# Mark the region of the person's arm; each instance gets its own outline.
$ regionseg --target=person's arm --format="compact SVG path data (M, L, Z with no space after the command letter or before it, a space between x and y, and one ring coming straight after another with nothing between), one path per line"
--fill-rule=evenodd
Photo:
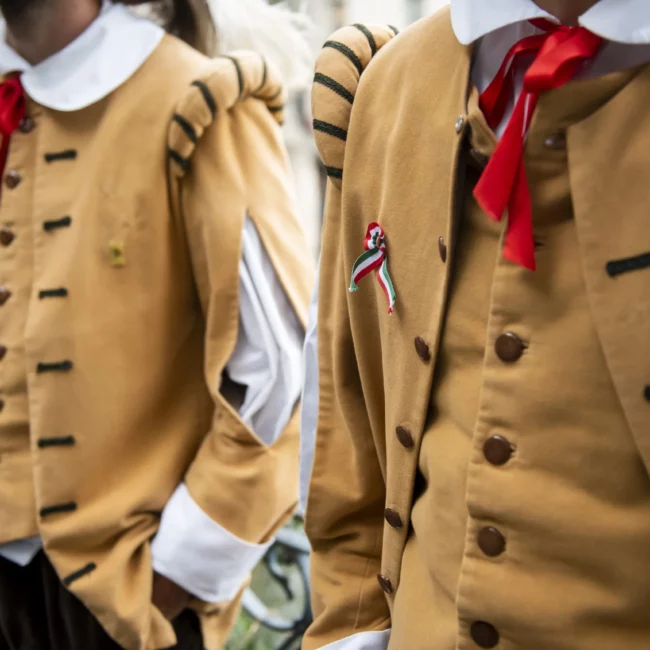
M353 27L340 31L329 40L318 63L314 96L314 111L319 149L329 174L319 286L317 323L310 323L307 348L313 352L307 356L304 401L318 412L303 416L302 447L303 476L311 473L306 512L306 528L312 547L312 600L315 620L305 636L303 650L384 650L388 644L391 624L389 608L377 578L380 572L386 488L359 370L350 320L348 291L351 267L343 252L348 248L341 210L343 165L345 154L345 139L336 136L346 133L361 71L375 54L394 34L389 29Z
M312 274L289 186L285 155L275 115L279 115L283 99L279 86L258 57L247 55L232 61L217 62L218 71L193 87L190 96L178 110L196 137L188 137L188 128L174 131L170 139L177 156L184 160L173 180L179 221L185 233L205 323L205 377L216 404L213 425L184 479L164 510L159 531L152 544L154 571L203 601L220 602L233 599L273 539L273 535L296 507L297 489L297 458L298 432L296 408L300 390L300 352ZM279 110L270 110L263 98L274 97ZM257 88L254 98L248 89Z
M276 276L274 269L262 245L252 221L247 220L244 227L242 260L240 267L240 296L239 333L236 346L226 368L227 375L233 386L231 402L242 419L265 445L273 446L288 424L299 398L301 383L300 357L304 331ZM267 550L271 542L256 544L241 540L208 516L193 499L186 486L182 483L169 501L162 516L160 529L152 544L153 569L191 594L207 602L221 602L234 598L252 570Z

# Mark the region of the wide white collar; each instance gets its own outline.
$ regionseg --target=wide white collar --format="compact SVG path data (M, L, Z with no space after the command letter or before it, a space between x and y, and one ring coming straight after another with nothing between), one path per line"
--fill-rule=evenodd
M12 72L22 72L21 79L26 92L35 102L52 109L62 111L76 111L98 102L119 87L137 71L159 44L164 34L164 30L149 20L134 16L124 6L105 0L99 16L79 37L62 50L33 67L15 52L6 42L6 23L0 20L0 76Z
M531 0L451 0L451 11L453 28L460 42L467 45L499 29L519 22L542 17L554 20L549 14L541 9ZM608 40L628 44L650 44L650 0L601 0L580 18L581 25Z

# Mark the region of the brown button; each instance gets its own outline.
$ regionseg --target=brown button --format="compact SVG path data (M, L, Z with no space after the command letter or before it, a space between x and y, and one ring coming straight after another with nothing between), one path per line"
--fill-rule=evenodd
M8 351L6 346L2 345L0 345L0 362L6 355L7 351Z
M421 337L417 337L414 342L416 351L418 355L422 361L427 362L431 360L431 352L429 347L425 341Z
M7 289L3 287L0 287L0 306L4 305L7 302L11 295L11 292Z
M522 340L515 334L511 332L507 332L498 337L495 345L496 353L500 360L507 363L513 363L519 360L523 354L526 348L526 346Z
M390 509L386 509L384 515L386 520L390 526L396 529L401 529L403 525L402 520L399 514L394 510Z
M488 527L481 530L478 535L478 545L482 552L489 557L497 557L505 551L506 545L506 541L503 535L495 528L491 527Z
M500 640L500 636L495 627L488 623L484 622L474 622L471 627L471 636L473 640L479 647L488 649L496 647Z
M21 120L19 124L19 128L21 132L26 134L31 132L35 128L35 122L31 117L27 116Z
M439 251L440 257L443 263L446 263L447 259L447 246L444 241L443 237L440 237L438 241Z
M410 430L403 426L397 426L396 431L397 437L399 441L404 447L409 449L414 447L414 440Z
M551 135L546 138L544 144L546 148L556 150L562 150L566 149L567 141L565 132L558 132Z
M511 458L513 454L513 448L507 439L499 435L496 435L489 438L485 443L483 449L485 457L491 465L500 466L505 465Z
M6 174L5 179L5 184L9 189L13 189L17 187L20 183L22 179L21 175L15 170L11 170Z
M380 586L385 593L389 594L393 594L393 589L391 581L386 577L380 574L377 577Z
M15 238L15 234L9 229L4 227L0 229L0 245L7 247L13 242Z
M2 412L4 410L5 404L4 400L0 399L0 412Z

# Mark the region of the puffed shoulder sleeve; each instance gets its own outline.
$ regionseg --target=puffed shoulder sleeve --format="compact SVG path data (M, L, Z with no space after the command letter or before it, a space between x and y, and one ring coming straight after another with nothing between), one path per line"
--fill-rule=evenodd
M341 189L348 128L355 96L361 79L361 75L372 59L397 33L396 28L379 26L366 26L361 24L340 29L325 43L317 62L312 97L315 136L317 147L331 183L337 190Z
M303 436L312 436L312 453L303 453L303 457L313 458L306 513L306 527L313 551L312 568L312 598L315 619L305 638L304 649L378 650L387 647L390 625L390 612L376 576L380 571L385 485L374 442L357 365L348 309L349 269L345 268L341 202L344 186L346 148L351 115L362 75L373 58L397 33L394 28L357 25L338 30L326 43L317 63L313 97L314 126L318 148L329 177L327 192L318 297L317 338L317 369L308 363L306 374L318 373L318 410L316 432L303 431ZM303 450L309 441L303 440Z
M268 445L256 436L220 392L220 381L236 346L240 311L240 271L245 223L251 221L283 291L299 320L305 325L313 279L312 264L298 218L280 126L286 97L279 79L264 59L255 53L239 52L210 61L204 73L191 83L177 107L168 134L170 198L192 265L194 280L205 325L205 381L214 401L213 422L184 479L190 496L203 512L241 542L260 545L266 543L295 507L297 496L298 409L281 435Z

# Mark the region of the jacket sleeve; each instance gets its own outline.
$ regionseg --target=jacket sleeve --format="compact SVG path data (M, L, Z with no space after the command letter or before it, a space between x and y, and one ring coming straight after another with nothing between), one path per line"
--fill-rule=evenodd
M245 223L251 222L285 295L304 329L313 274L289 184L289 175L278 122L282 120L285 97L280 83L262 58L252 53L236 53L214 61L204 75L193 83L179 105L170 130L169 143L171 200L178 220L178 231L185 237L205 329L205 380L214 400L213 423L187 473L184 486L200 517L208 517L231 535L234 549L248 543L256 554L294 510L297 499L297 481L287 477L297 477L298 422L297 403L289 423L282 433L265 440L256 434L223 395L219 384L236 350L240 316L240 281ZM242 559L233 553L232 562L234 566ZM217 543L213 552L222 550Z
M251 220L247 217L243 235L243 251L239 275L239 331L236 346L226 368L228 380L220 392L236 407L241 418L264 444L272 445L283 432L291 418L300 393L301 375L300 361L304 331L278 280ZM239 539L207 515L194 501L184 483L179 486L163 510L159 529L151 545L153 568L204 602L217 603L233 600L246 582L250 573L268 549L270 543L256 544ZM215 377L214 386L218 389L219 380Z
M305 650L324 648L335 650L379 650L387 647L390 625L389 609L378 578L381 562L385 482L373 436L357 364L348 308L349 264L342 258L345 247L341 208L346 138L354 97L362 72L379 49L395 36L393 29L358 26L339 31L327 42L318 62L313 97L316 140L329 177L327 194L323 248L321 258L317 326L310 328L310 336L317 339L318 354L307 359L307 383L318 372L318 417L304 418L305 422L316 421L316 431L303 430L302 452L306 463L313 457L306 515L307 532L312 546L312 599L315 619L304 640ZM305 402L314 402L312 396L305 394Z

